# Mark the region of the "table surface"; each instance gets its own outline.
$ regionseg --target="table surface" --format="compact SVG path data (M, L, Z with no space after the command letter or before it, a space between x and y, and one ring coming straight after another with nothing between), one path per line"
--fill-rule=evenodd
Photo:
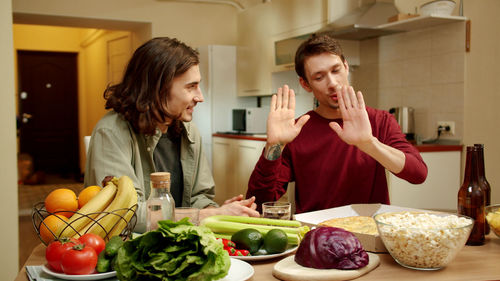
M381 262L379 266L367 274L356 279L357 280L454 280L500 280L500 238L496 237L492 232L487 236L485 245L481 246L466 246L460 251L455 259L446 267L440 270L432 271L423 271L408 269L401 266L395 262L389 254L379 254ZM267 280L279 280L272 275L272 271L275 264L284 257L280 257L271 260L251 262L255 270L255 274L250 280L258 281ZM28 280L25 268L26 265L41 265L45 264L44 251L45 253L45 246L41 244L35 248L16 278L15 281L24 281Z

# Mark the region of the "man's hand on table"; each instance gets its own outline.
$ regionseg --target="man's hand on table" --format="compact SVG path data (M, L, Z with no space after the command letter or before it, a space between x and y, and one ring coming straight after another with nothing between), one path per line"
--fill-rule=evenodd
M243 199L243 195L239 195L225 201L223 205L217 208L213 207L208 207L204 209L200 210L200 221L204 218L209 216L218 215L230 215L239 216L256 217L260 217L260 213L256 211L255 196L247 199Z

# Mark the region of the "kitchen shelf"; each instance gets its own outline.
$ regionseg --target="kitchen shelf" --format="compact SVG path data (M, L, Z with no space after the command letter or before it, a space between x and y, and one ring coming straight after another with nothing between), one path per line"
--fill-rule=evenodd
M416 30L435 26L443 24L467 20L467 18L462 16L444 16L433 14L426 16L421 16L384 24L372 27L358 25L356 24L349 27L330 31L325 33L329 34L338 39L353 40L363 40L388 35L396 33Z
M395 22L393 22L377 26L377 28L385 30L398 31L409 31L426 28L438 25L460 21L465 21L467 17L457 16L441 16L432 14L428 16L421 16L407 19Z

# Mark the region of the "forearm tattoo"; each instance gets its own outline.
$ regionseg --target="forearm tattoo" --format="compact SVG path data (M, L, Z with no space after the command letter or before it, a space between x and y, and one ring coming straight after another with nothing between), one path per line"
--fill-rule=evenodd
M274 144L276 145L272 145L269 149L266 156L265 156L267 160L275 160L279 158L281 154L281 145L279 144Z

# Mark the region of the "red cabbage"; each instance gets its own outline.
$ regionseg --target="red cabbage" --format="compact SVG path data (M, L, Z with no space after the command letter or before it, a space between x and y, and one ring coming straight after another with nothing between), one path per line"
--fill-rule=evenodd
M308 232L301 242L294 258L295 262L302 266L320 269L356 269L361 268L367 265L369 261L368 255L355 235L341 228L329 227L319 227Z

